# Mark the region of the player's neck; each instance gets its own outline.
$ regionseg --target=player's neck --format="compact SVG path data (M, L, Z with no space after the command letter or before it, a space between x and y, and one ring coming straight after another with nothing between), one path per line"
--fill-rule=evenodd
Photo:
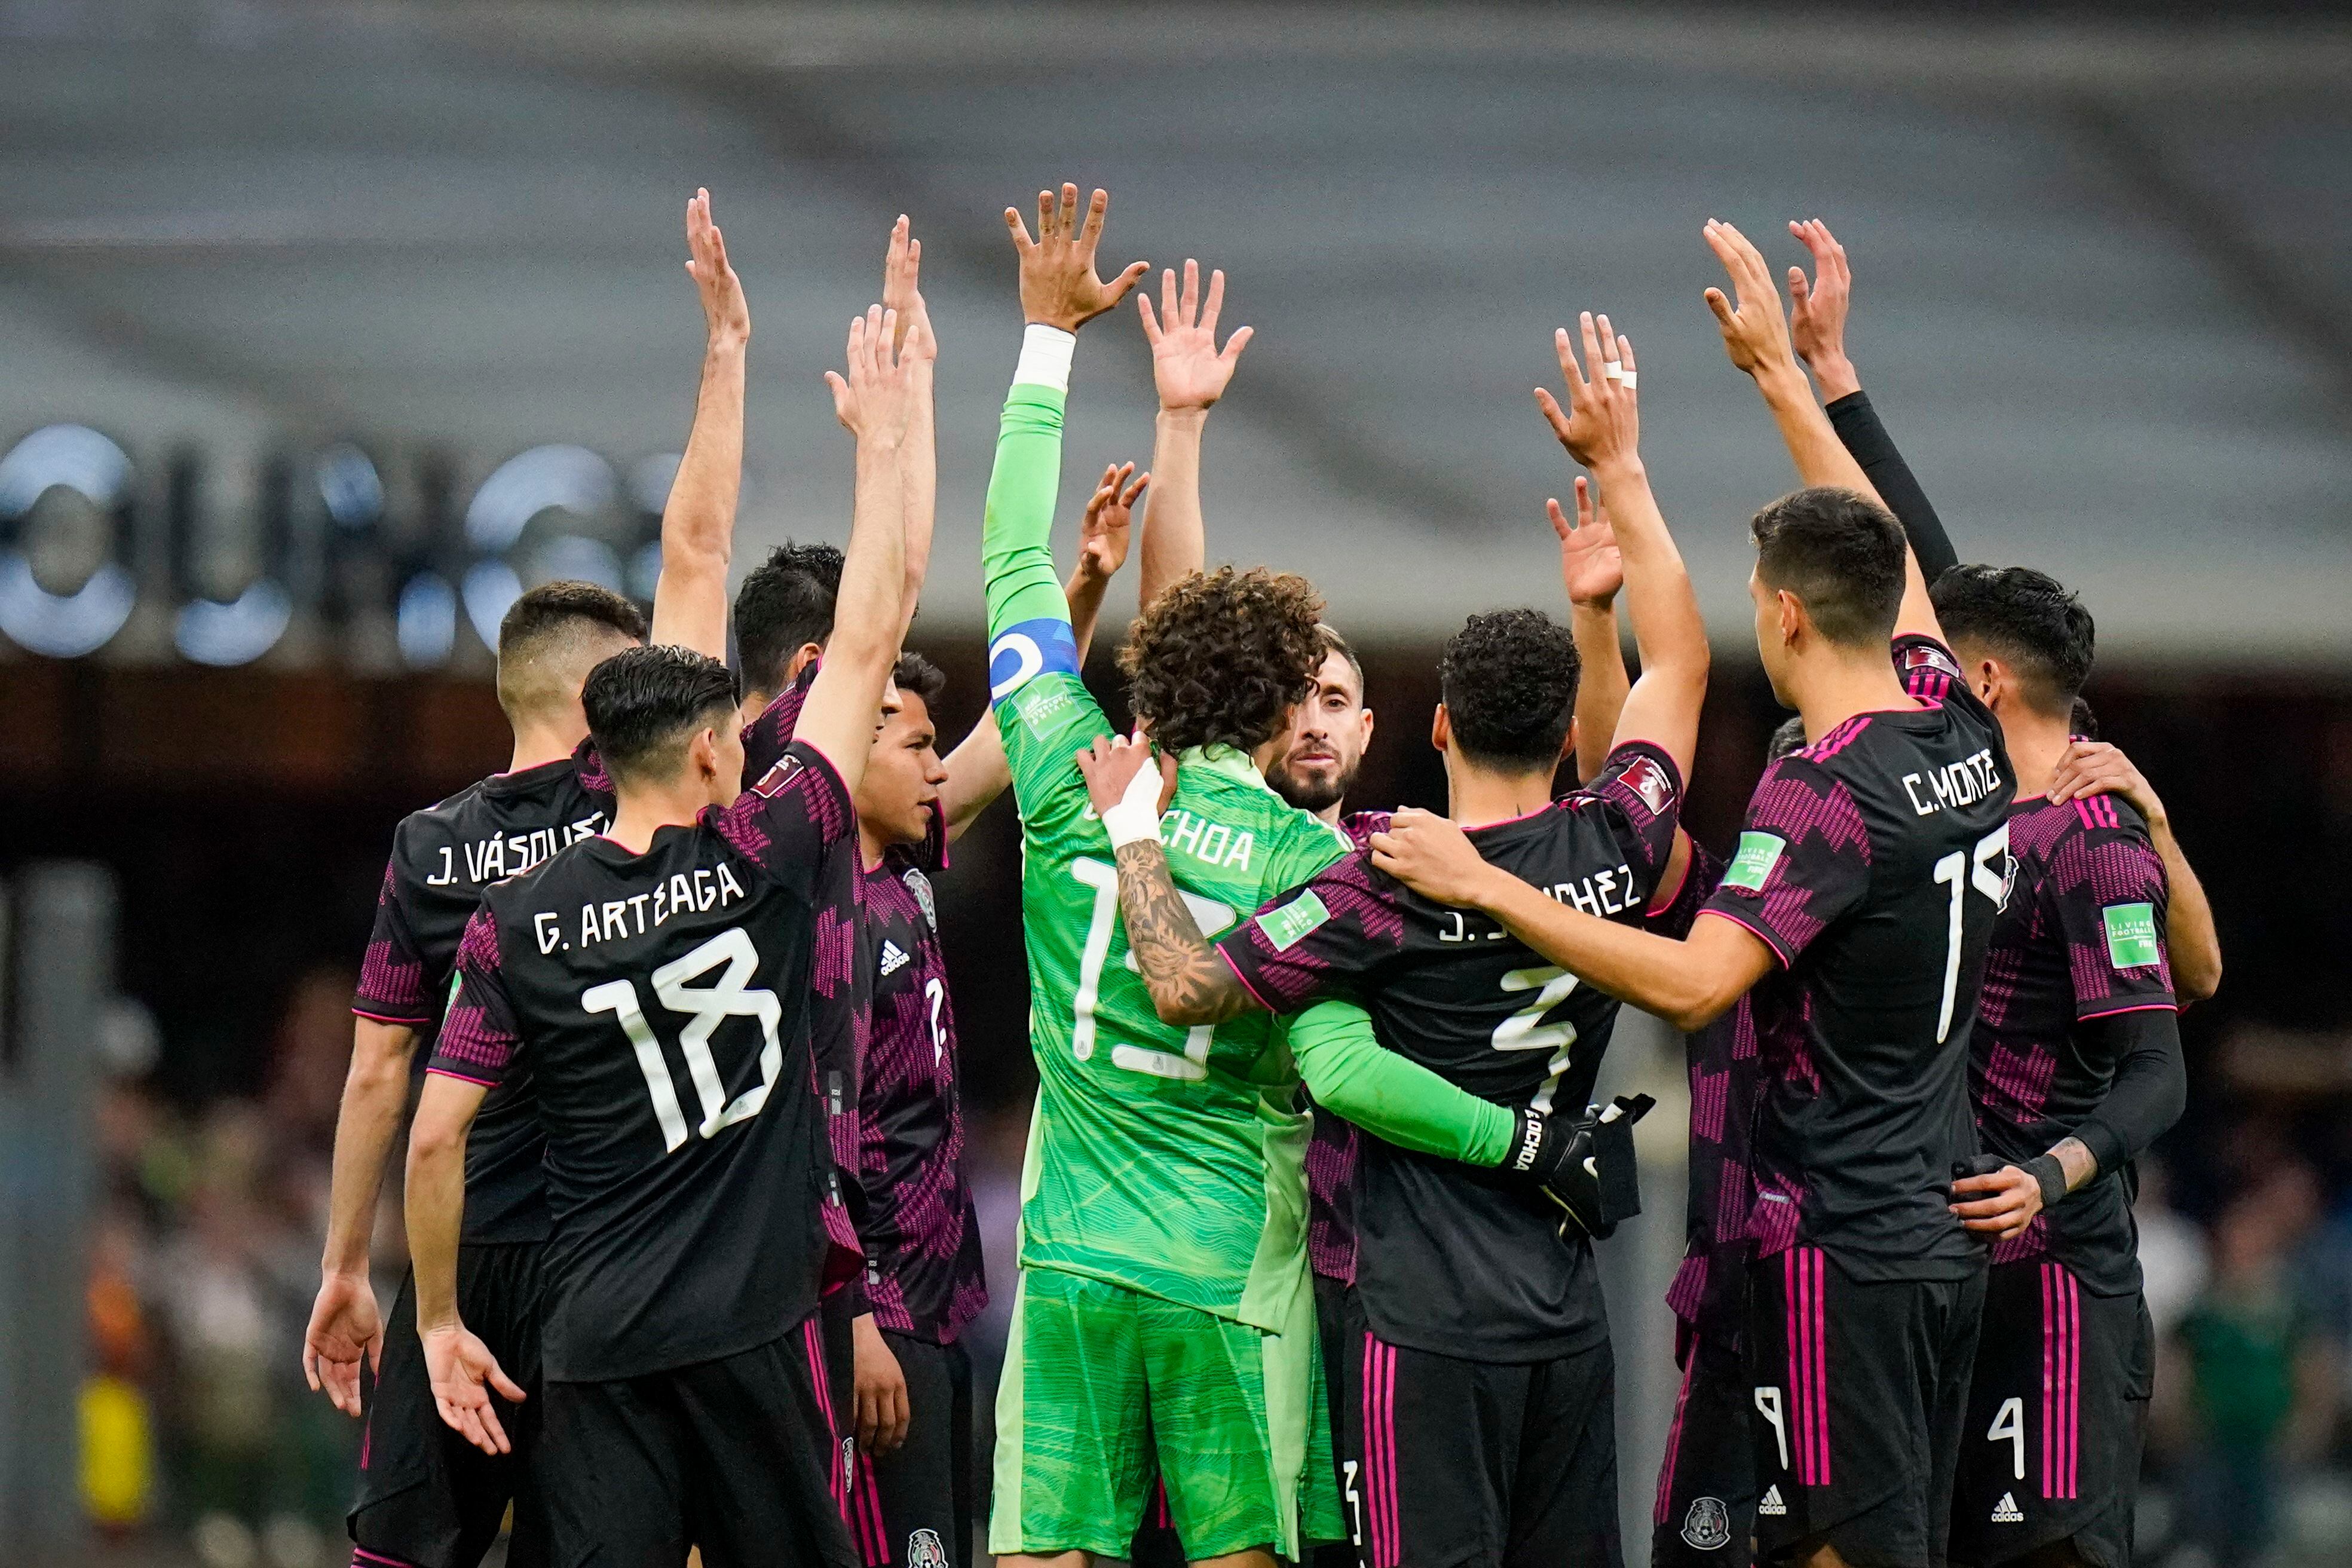
M2029 799L2047 795L2056 769L2072 742L2068 718L2047 716L2019 706L2004 705L1997 714L2002 727L2004 742L2017 781L2017 798Z
M709 789L698 780L690 776L661 784L626 786L619 792L614 824L605 836L634 854L646 853L657 831L664 826L691 826L710 802Z
M1344 800L1336 800L1313 814L1317 819L1330 826L1338 827L1344 814Z
M1487 770L1464 762L1456 752L1449 750L1445 755L1449 792L1448 815L1464 829L1515 819L1544 808L1552 799L1553 773L1507 773Z
M889 843L878 836L867 821L862 816L859 820L859 832L861 864L864 869L870 873L880 867Z
M1885 653L1824 648L1801 668L1797 690L1792 693L1811 744L1848 721L1863 713L1917 708Z
M516 729L508 772L518 773L572 756L581 742L587 738L584 724L533 724Z

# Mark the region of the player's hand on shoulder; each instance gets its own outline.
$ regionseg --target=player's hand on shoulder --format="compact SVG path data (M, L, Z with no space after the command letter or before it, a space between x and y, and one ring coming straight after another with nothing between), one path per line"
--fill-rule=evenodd
M523 1402L526 1393L508 1376L484 1342L459 1323L419 1330L436 1408L445 1423L483 1451L498 1455L512 1451L489 1395L493 1391L511 1403Z
M849 323L845 373L825 372L839 421L862 441L895 445L903 438L911 416L913 355L900 355L890 346L897 324L897 313L877 303Z
M1950 1211L1963 1221L1965 1228L1990 1240L2008 1240L2022 1233L2044 1206L2041 1184L2033 1174L2014 1164L2003 1163L1997 1170L1960 1177L1952 1183ZM1991 1164L1992 1157L1980 1157L1982 1163Z
M1605 505L1596 502L1590 479L1580 474L1574 481L1575 519L1572 524L1556 499L1547 500L1548 517L1560 543L1562 584L1571 605L1606 610L1624 584L1622 559Z
M699 188L687 206L686 224L690 257L685 267L697 287L705 319L709 342L712 347L743 347L751 332L748 307L739 279L730 264L722 233L711 218L709 192Z
M1221 352L1214 340L1223 300L1225 274L1213 269L1205 301L1201 299L1198 261L1186 258L1180 295L1176 272L1163 269L1160 310L1156 316L1148 291L1138 296L1143 330L1153 353L1155 384L1162 411L1206 410L1221 398L1230 383L1241 353L1255 333L1248 325L1235 330Z
M1718 288L1707 288L1704 297L1719 327L1728 356L1736 368L1758 377L1795 368L1794 353L1777 288L1759 251L1736 226L1710 219L1702 233L1727 275L1735 291L1730 299Z
M1129 736L1097 735L1075 759L1087 786L1089 800L1099 818L1126 803L1137 808L1150 805L1155 817L1164 811L1175 789L1176 760L1162 753L1153 768L1154 754L1149 739L1139 731Z
M363 1414L358 1370L363 1356L373 1373L380 1363L383 1330L372 1283L364 1275L326 1275L315 1300L303 1342L303 1369L310 1390L326 1393L334 1407L356 1418Z
M860 1450L874 1458L895 1452L905 1441L910 1417L909 1401L902 1368L869 1313L854 1320L854 1408L856 1436Z
M1580 312L1579 331L1585 363L1580 367L1569 329L1556 329L1555 347L1570 398L1566 410L1547 388L1534 390L1538 409L1573 460L1595 471L1638 463L1639 424L1635 359L1630 339L1615 333L1607 316Z
M1108 583L1126 562L1130 547L1132 513L1150 483L1150 473L1136 474L1134 462L1108 465L1087 505L1081 521L1077 563L1080 576L1091 582Z
M1087 321L1115 307L1148 272L1149 262L1135 261L1107 283L1097 273L1097 255L1108 204L1108 193L1098 187L1093 193L1081 226L1077 187L1066 183L1057 193L1041 190L1038 196L1038 235L1033 239L1017 208L1007 207L1003 216L1020 262L1020 295L1026 321L1075 332Z
M1496 872L1478 854L1461 828L1453 820L1416 808L1402 808L1393 814L1388 830L1371 835L1369 846L1373 865L1427 899L1453 907L1477 908Z
M2073 740L2054 769L2048 797L2054 804L2102 794L2115 794L2128 801L2151 825L2164 821L2164 805L2148 783L2126 754L2110 742L2078 739Z

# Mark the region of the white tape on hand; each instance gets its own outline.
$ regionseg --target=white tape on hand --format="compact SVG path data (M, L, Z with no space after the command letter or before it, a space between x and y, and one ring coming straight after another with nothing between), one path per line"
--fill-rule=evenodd
M1146 763L1129 783L1119 800L1102 813L1102 821L1115 850L1147 838L1156 841L1159 836L1159 796L1162 776L1147 756Z

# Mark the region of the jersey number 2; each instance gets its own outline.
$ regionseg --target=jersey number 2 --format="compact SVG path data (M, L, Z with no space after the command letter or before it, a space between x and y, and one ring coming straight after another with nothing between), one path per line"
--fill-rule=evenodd
M703 1138L760 1113L779 1073L783 1055L780 1034L782 1009L772 991L745 984L758 966L758 955L749 933L740 927L727 929L685 955L655 970L651 978L656 995L667 1009L689 1019L679 1034L679 1046L704 1115L695 1131ZM614 1012L631 1043L647 1087L667 1152L686 1142L688 1128L670 1070L631 981L622 978L585 989L580 1001L585 1012ZM761 1082L729 1101L709 1042L720 1022L728 1016L756 1017L761 1028ZM697 988L687 984L723 963L727 968L714 985Z

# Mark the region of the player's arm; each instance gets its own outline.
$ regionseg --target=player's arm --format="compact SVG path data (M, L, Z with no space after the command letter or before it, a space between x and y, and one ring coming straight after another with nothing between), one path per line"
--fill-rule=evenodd
M807 743L827 758L845 790L854 795L868 758L885 687L898 653L906 593L904 572L906 536L901 447L912 410L917 356L892 349L897 316L877 304L849 325L846 374L827 372L838 418L856 437L853 521L837 596L834 633L796 723L795 742Z
M1704 298L1717 320L1733 365L1752 376L1805 485L1843 487L1884 501L1815 400L1812 387L1797 360L1777 289L1760 253L1735 226L1711 219L1705 230L1706 241L1727 271L1734 289L1736 303L1719 289L1708 288ZM1909 553L1906 592L1895 629L1896 636L1921 634L1942 639L1916 556Z
M1903 527L1927 582L1931 584L1958 560L1941 521L1874 410L1845 349L1844 330L1851 301L1851 270L1844 248L1818 219L1790 223L1790 231L1811 253L1816 270L1809 281L1801 268L1790 267L1786 277L1791 301L1790 327L1794 350L1812 374L1827 414L1839 438Z
M2222 955L2210 901L2179 841L2161 799L2123 751L2107 742L2075 740L2060 760L2048 796L2054 804L2099 794L2113 793L2130 802L2147 823L2150 838L2163 864L2169 889L2166 934L2176 996L2183 1006L2208 999L2217 991L2222 974Z
M895 223L887 251L882 303L885 310L898 313L893 346L914 361L912 405L900 455L905 525L903 610L900 629L901 640L918 610L933 539L937 489L934 380L937 344L919 285L920 241L910 237L908 217L902 214Z
M321 1265L321 1282L304 1336L302 1365L311 1390L325 1390L335 1407L355 1417L362 1415L358 1365L364 1356L373 1373L380 1362L383 1331L369 1270L369 1247L386 1161L406 1106L411 1061L422 1033L416 1025L355 1018L353 1051L339 1110L332 1157L327 1234Z
M1570 401L1567 411L1541 387L1535 394L1540 411L1571 457L1592 471L1609 505L1643 671L1627 694L1612 737L1612 749L1637 740L1648 742L1670 756L1680 777L1688 778L1710 663L1706 630L1685 568L1651 490L1639 450L1639 417L1635 359L1630 339L1613 332L1607 318L1584 311L1579 319L1584 363L1580 368L1567 329L1556 331L1555 344Z
M1401 1147L1474 1165L1493 1166L1502 1164L1513 1150L1516 1118L1512 1110L1475 1097L1429 1069L1380 1045L1368 1015L1355 1004L1334 998L1310 1006L1290 1020L1287 1041L1301 1076L1318 1105Z
M1578 782L1586 784L1598 775L1610 750L1631 680L1623 657L1615 602L1622 582L1622 563L1606 508L1596 503L1590 480L1580 474L1574 479L1575 521L1572 527L1555 500L1547 502L1548 513L1560 542L1562 577L1570 608L1570 624L1581 670L1575 708Z
M488 1391L519 1403L524 1396L484 1343L461 1322L457 1303L457 1258L463 1226L466 1149L469 1130L486 1094L502 1079L520 1043L500 973L495 921L487 907L477 910L459 946L457 985L431 1061L410 1135L404 1200L419 1332L437 1409L444 1422L487 1453L511 1451Z
M708 190L699 190L686 209L690 259L685 265L698 289L707 326L706 350L692 429L664 509L661 529L662 563L655 596L651 640L657 645L682 645L719 659L726 657L728 577L741 471L747 348L751 327L741 287L729 262L722 234L710 219Z
M1208 412L1223 394L1254 329L1244 326L1234 332L1221 352L1213 340L1225 283L1222 270L1212 270L1205 302L1200 296L1198 261L1186 259L1180 295L1176 272L1163 269L1160 312L1155 315L1148 291L1138 298L1143 330L1151 347L1159 403L1152 470L1160 479L1144 521L1140 574L1140 602L1150 605L1167 587L1205 566L1205 527L1200 491L1202 446Z
M1150 482L1150 475L1136 475L1130 463L1109 465L1088 502L1081 524L1078 560L1064 589L1078 664L1082 665L1097 624L1108 584L1122 565L1128 552L1132 509ZM942 762L948 776L940 792L950 843L1013 782L1000 731L992 716L984 711L967 735Z

